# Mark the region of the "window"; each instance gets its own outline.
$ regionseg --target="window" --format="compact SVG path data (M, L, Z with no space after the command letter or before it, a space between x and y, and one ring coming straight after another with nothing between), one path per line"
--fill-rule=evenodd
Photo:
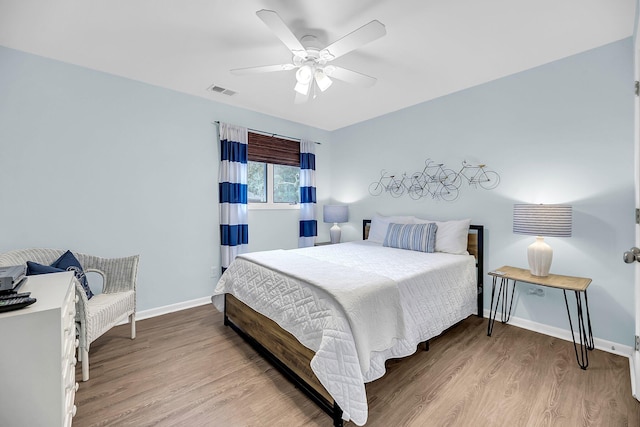
M250 209L299 209L300 195L299 187L300 181L300 173L299 160L300 154L298 142L250 132L248 146L248 201Z
M266 203L267 199L268 163L248 161L247 181L248 185L248 203Z
M253 203L276 204L298 204L300 200L299 188L300 172L299 167L258 162L248 161L248 202Z

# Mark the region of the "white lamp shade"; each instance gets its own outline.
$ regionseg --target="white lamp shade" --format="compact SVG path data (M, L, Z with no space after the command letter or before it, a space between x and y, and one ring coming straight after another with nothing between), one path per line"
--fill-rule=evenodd
M296 73L296 78L299 83L304 84L308 84L310 83L313 76L313 72L311 67L308 65L304 65L300 67Z
M312 81L313 76L313 72L312 68L308 65L303 65L297 70L296 75L296 84L294 90L302 95L308 95L309 91Z
M315 79L317 84L321 91L323 91L323 92L331 86L332 82L332 80L325 74L323 70L319 69L315 71Z
M527 252L531 275L544 277L549 274L551 264L553 256L553 250L544 240L543 236L564 237L570 237L572 232L572 207L569 205L550 205L514 204L513 225L513 232L517 234L533 235L537 236L535 242L529 246Z
M309 83L305 84L298 82L297 82L294 88L295 91L302 95L308 95L309 91L311 85Z

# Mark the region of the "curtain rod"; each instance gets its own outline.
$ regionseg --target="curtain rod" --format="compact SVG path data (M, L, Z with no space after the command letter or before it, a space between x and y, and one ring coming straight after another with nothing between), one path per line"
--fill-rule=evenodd
M249 131L267 136L276 137L289 140L301 142L301 138L297 138L284 135L277 134L250 128L247 128L248 130ZM220 121L214 121L213 124L218 125L220 124ZM319 145L323 145L321 143L316 141L311 141L314 143Z

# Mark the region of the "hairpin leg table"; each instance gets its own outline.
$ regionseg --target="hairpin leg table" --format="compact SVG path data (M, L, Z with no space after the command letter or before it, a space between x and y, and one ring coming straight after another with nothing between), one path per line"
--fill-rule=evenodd
M487 273L493 277L489 322L486 335L491 336L498 309L502 299L501 310L501 323L507 323L510 319L516 282L521 282L560 289L563 291L567 313L577 361L580 367L585 370L588 366L588 351L594 349L594 343L588 306L587 289L592 280L587 278L550 274L544 277L532 275L529 270L508 266L504 266ZM578 336L580 351L578 351L567 295L567 291L573 291L576 299ZM512 281L511 295L507 304L509 281ZM586 326L584 314L586 312Z

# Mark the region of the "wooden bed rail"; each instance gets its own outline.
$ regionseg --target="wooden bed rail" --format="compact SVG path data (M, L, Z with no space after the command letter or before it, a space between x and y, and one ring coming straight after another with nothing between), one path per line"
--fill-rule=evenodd
M301 344L293 335L278 326L274 321L255 311L230 294L225 294L225 303L224 324L230 327L248 343L287 377L295 386L301 390L332 418L336 427L343 426L342 411L311 370L310 363L315 353Z

